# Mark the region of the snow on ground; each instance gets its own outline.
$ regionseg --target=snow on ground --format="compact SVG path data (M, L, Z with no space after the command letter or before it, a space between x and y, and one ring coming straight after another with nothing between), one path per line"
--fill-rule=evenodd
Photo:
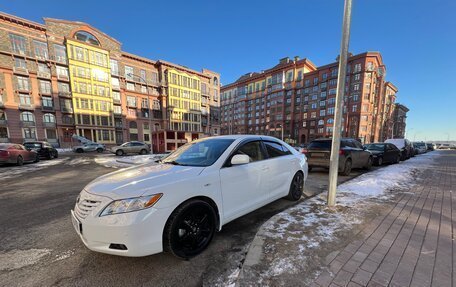
M50 166L61 164L69 159L67 158L57 158L59 159L48 160L44 160L37 163L31 163L25 164L22 166L4 166L0 167L0 181L4 179L7 179L16 177L32 172L46 168Z
M56 148L56 149L60 155L62 153L67 153L72 152L72 149L70 148Z
M124 168L147 163L154 163L166 154L150 154L146 155L124 156L117 156L113 154L108 156L100 157L96 157L95 162L106 167L117 168Z
M52 250L48 249L30 249L28 250L13 250L6 252L0 252L0 271L8 271L13 270L32 265L38 262L43 257L50 254Z
M321 244L330 242L336 239L338 231L350 230L356 225L362 223L363 216L368 208L377 202L386 200L401 190L411 187L414 183L414 176L418 170L433 162L434 153L421 155L401 163L387 166L378 169L364 174L338 186L337 197L337 206L331 209L326 206L327 191L294 207L276 215L263 225L257 235L264 237L267 243L262 247L267 257L268 250L274 254L283 256L270 259L271 263L261 272L258 283L268 286L267 279L286 273L291 274L299 272L307 265L313 250L317 249Z

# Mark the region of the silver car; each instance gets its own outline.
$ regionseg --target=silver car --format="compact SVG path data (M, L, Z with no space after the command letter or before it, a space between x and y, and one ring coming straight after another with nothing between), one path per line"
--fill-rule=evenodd
M123 145L113 147L111 148L111 152L119 156L120 156L131 153L140 154L146 154L150 153L150 147L146 144L142 142L132 141L133 142L128 142L121 144Z
M92 152L97 151L95 152L101 153L106 150L105 146L104 145L92 142L93 143L87 142L89 143L85 143L79 146L75 146L71 149L75 152L78 153L88 152Z

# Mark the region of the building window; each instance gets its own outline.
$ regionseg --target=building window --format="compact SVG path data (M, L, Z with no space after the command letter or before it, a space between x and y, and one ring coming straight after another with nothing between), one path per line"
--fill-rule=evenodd
M121 97L120 92L114 91L113 90L112 95L113 100L121 101Z
M327 109L327 114L329 115L333 115L334 113L334 107L331 107Z
M359 73L355 75L354 78L355 81L359 81L360 79L360 74Z
M78 31L74 36L74 38L80 41L88 43L93 45L100 46L100 44L96 37L93 35L85 31Z
M140 72L141 81L147 81L146 72L146 71L141 69Z
M46 64L42 63L38 63L38 72L42 74L41 76L44 76L50 78L50 72L51 72L49 67Z
M13 34L10 34L10 38L12 49L13 52L16 53L23 55L27 54L26 53L26 38L22 36Z
M48 50L47 43L39 41L33 40L33 44L34 48L35 57L41 59L48 59Z
M369 110L369 105L362 105L363 112L368 112Z
M148 92L147 87L146 86L142 86L141 84L141 93L147 94Z
M18 68L23 69L27 69L27 67L25 59L17 58L15 57L14 59L15 63L15 67Z
M131 83L127 82L126 85L126 89L129 90L134 91L135 89L135 87L134 83Z
M352 108L352 112L357 112L357 105L353 105Z
M55 116L53 114L47 113L43 115L43 122L48 123L55 123Z
M0 138L4 139L7 138L8 138L8 128L6 127L0 127Z
M213 85L217 87L219 85L217 77L214 77L213 80Z
M26 122L35 122L34 115L30 112L22 112L20 116L21 120L21 121Z
M118 78L111 78L111 83L112 87L116 89L120 89L120 83Z
M320 107L325 107L326 103L326 101L320 101Z
M47 81L44 81L40 80L39 83L40 81L40 90L41 94L51 94L51 82Z
M121 106L118 106L114 105L113 110L114 114L120 114L122 113L122 109Z
M133 67L127 66L125 66L125 78L128 80L133 80L133 77L134 71Z
M358 102L359 100L359 96L360 95L356 94L352 96L352 98L354 102Z
M136 97L128 96L127 97L127 105L132 107L136 107Z
M69 73L68 68L59 66L56 66L56 70L58 78L68 79L69 77Z
M317 103L311 103L311 109L316 109L317 107Z
M57 139L57 137L56 130L54 129L45 129L46 137L48 139L53 139L53 140Z
M361 64L359 63L355 65L354 68L354 73L357 73L361 71Z
M31 96L29 94L25 94L21 93L19 95L20 104L23 105L31 105Z
M55 60L58 62L62 63L66 63L67 60L66 49L64 46L56 44L54 44L54 48Z
M51 97L42 97L42 103L43 107L53 107L53 102Z
M311 118L316 118L316 112L311 112Z
M29 79L26 77L17 76L17 80L18 84L17 85L17 89L21 91L29 91Z
M325 116L326 112L326 110L322 109L324 110L320 110L320 116Z
M114 75L118 76L119 74L118 61L110 59L110 62L111 74Z
M353 87L353 91L358 91L359 90L359 86L361 85L357 84L354 84Z
M213 100L216 101L218 101L218 91L216 90L214 90Z
M23 128L23 131L24 139L36 139L36 129L34 128Z

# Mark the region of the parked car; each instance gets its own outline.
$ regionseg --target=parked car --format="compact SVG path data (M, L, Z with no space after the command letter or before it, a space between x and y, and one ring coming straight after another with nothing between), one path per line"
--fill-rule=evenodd
M296 201L301 198L307 174L306 157L284 142L272 137L247 135L232 135L204 138L185 144L156 165L142 165L111 173L94 180L83 189L77 199L71 218L76 231L86 246L93 251L124 256L144 256L161 252L165 250L180 258L190 258L200 253L208 246L216 231L220 231L223 225L241 216L283 197Z
M123 156L122 155L131 153L146 154L150 153L150 149L149 145L146 144L141 142L133 141L132 142L128 142L121 144L123 145L112 147L110 150L111 152L119 156Z
M395 145L388 143L370 143L372 144L368 144L364 145L365 149L371 152L373 156L374 162L374 164L380 166L385 163L397 163L400 161L401 157L401 152Z
M426 143L427 151L434 151L435 149L435 145L432 143Z
M97 151L95 152L101 153L106 150L105 146L101 144L92 142L93 143L88 142L78 146L74 146L72 149L74 152L79 153L88 152L92 152Z
M21 166L25 163L34 162L38 162L40 159L38 154L36 151L28 149L22 145L18 144L6 143L2 143L4 144L0 144L0 164L4 164L11 163L16 165Z
M399 139L388 139L384 142L386 143L390 143L395 145L401 152L401 160L403 161L410 158L410 157L414 156L414 150L411 143L408 139L401 139L397 138Z
M23 145L28 149L30 149L36 151L40 157L41 158L51 159L54 158L58 158L58 152L52 145L47 142L43 141L34 141L32 142L25 142Z
M415 150L415 154L422 154L427 152L427 147L425 143L423 142L413 142L413 146Z
M339 160L339 172L343 175L349 175L353 167L354 168L361 168L370 169L373 163L373 157L371 153L365 150L359 141L349 138L343 138L340 143ZM308 160L309 171L315 167L320 167L329 168L330 162L330 157L332 141L331 139L324 138L320 139L312 140L304 152Z

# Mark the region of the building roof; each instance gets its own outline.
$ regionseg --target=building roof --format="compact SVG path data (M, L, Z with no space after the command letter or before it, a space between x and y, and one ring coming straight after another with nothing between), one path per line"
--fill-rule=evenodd
M32 21L12 15L2 12L0 12L0 19L6 20L8 21L22 25L28 26L32 28L34 28L38 30L45 31L46 29L45 25Z
M174 68L182 71L191 73L196 74L203 77L210 78L212 77L210 76L197 71L181 65L176 64L162 60L158 60L157 63L163 64Z

